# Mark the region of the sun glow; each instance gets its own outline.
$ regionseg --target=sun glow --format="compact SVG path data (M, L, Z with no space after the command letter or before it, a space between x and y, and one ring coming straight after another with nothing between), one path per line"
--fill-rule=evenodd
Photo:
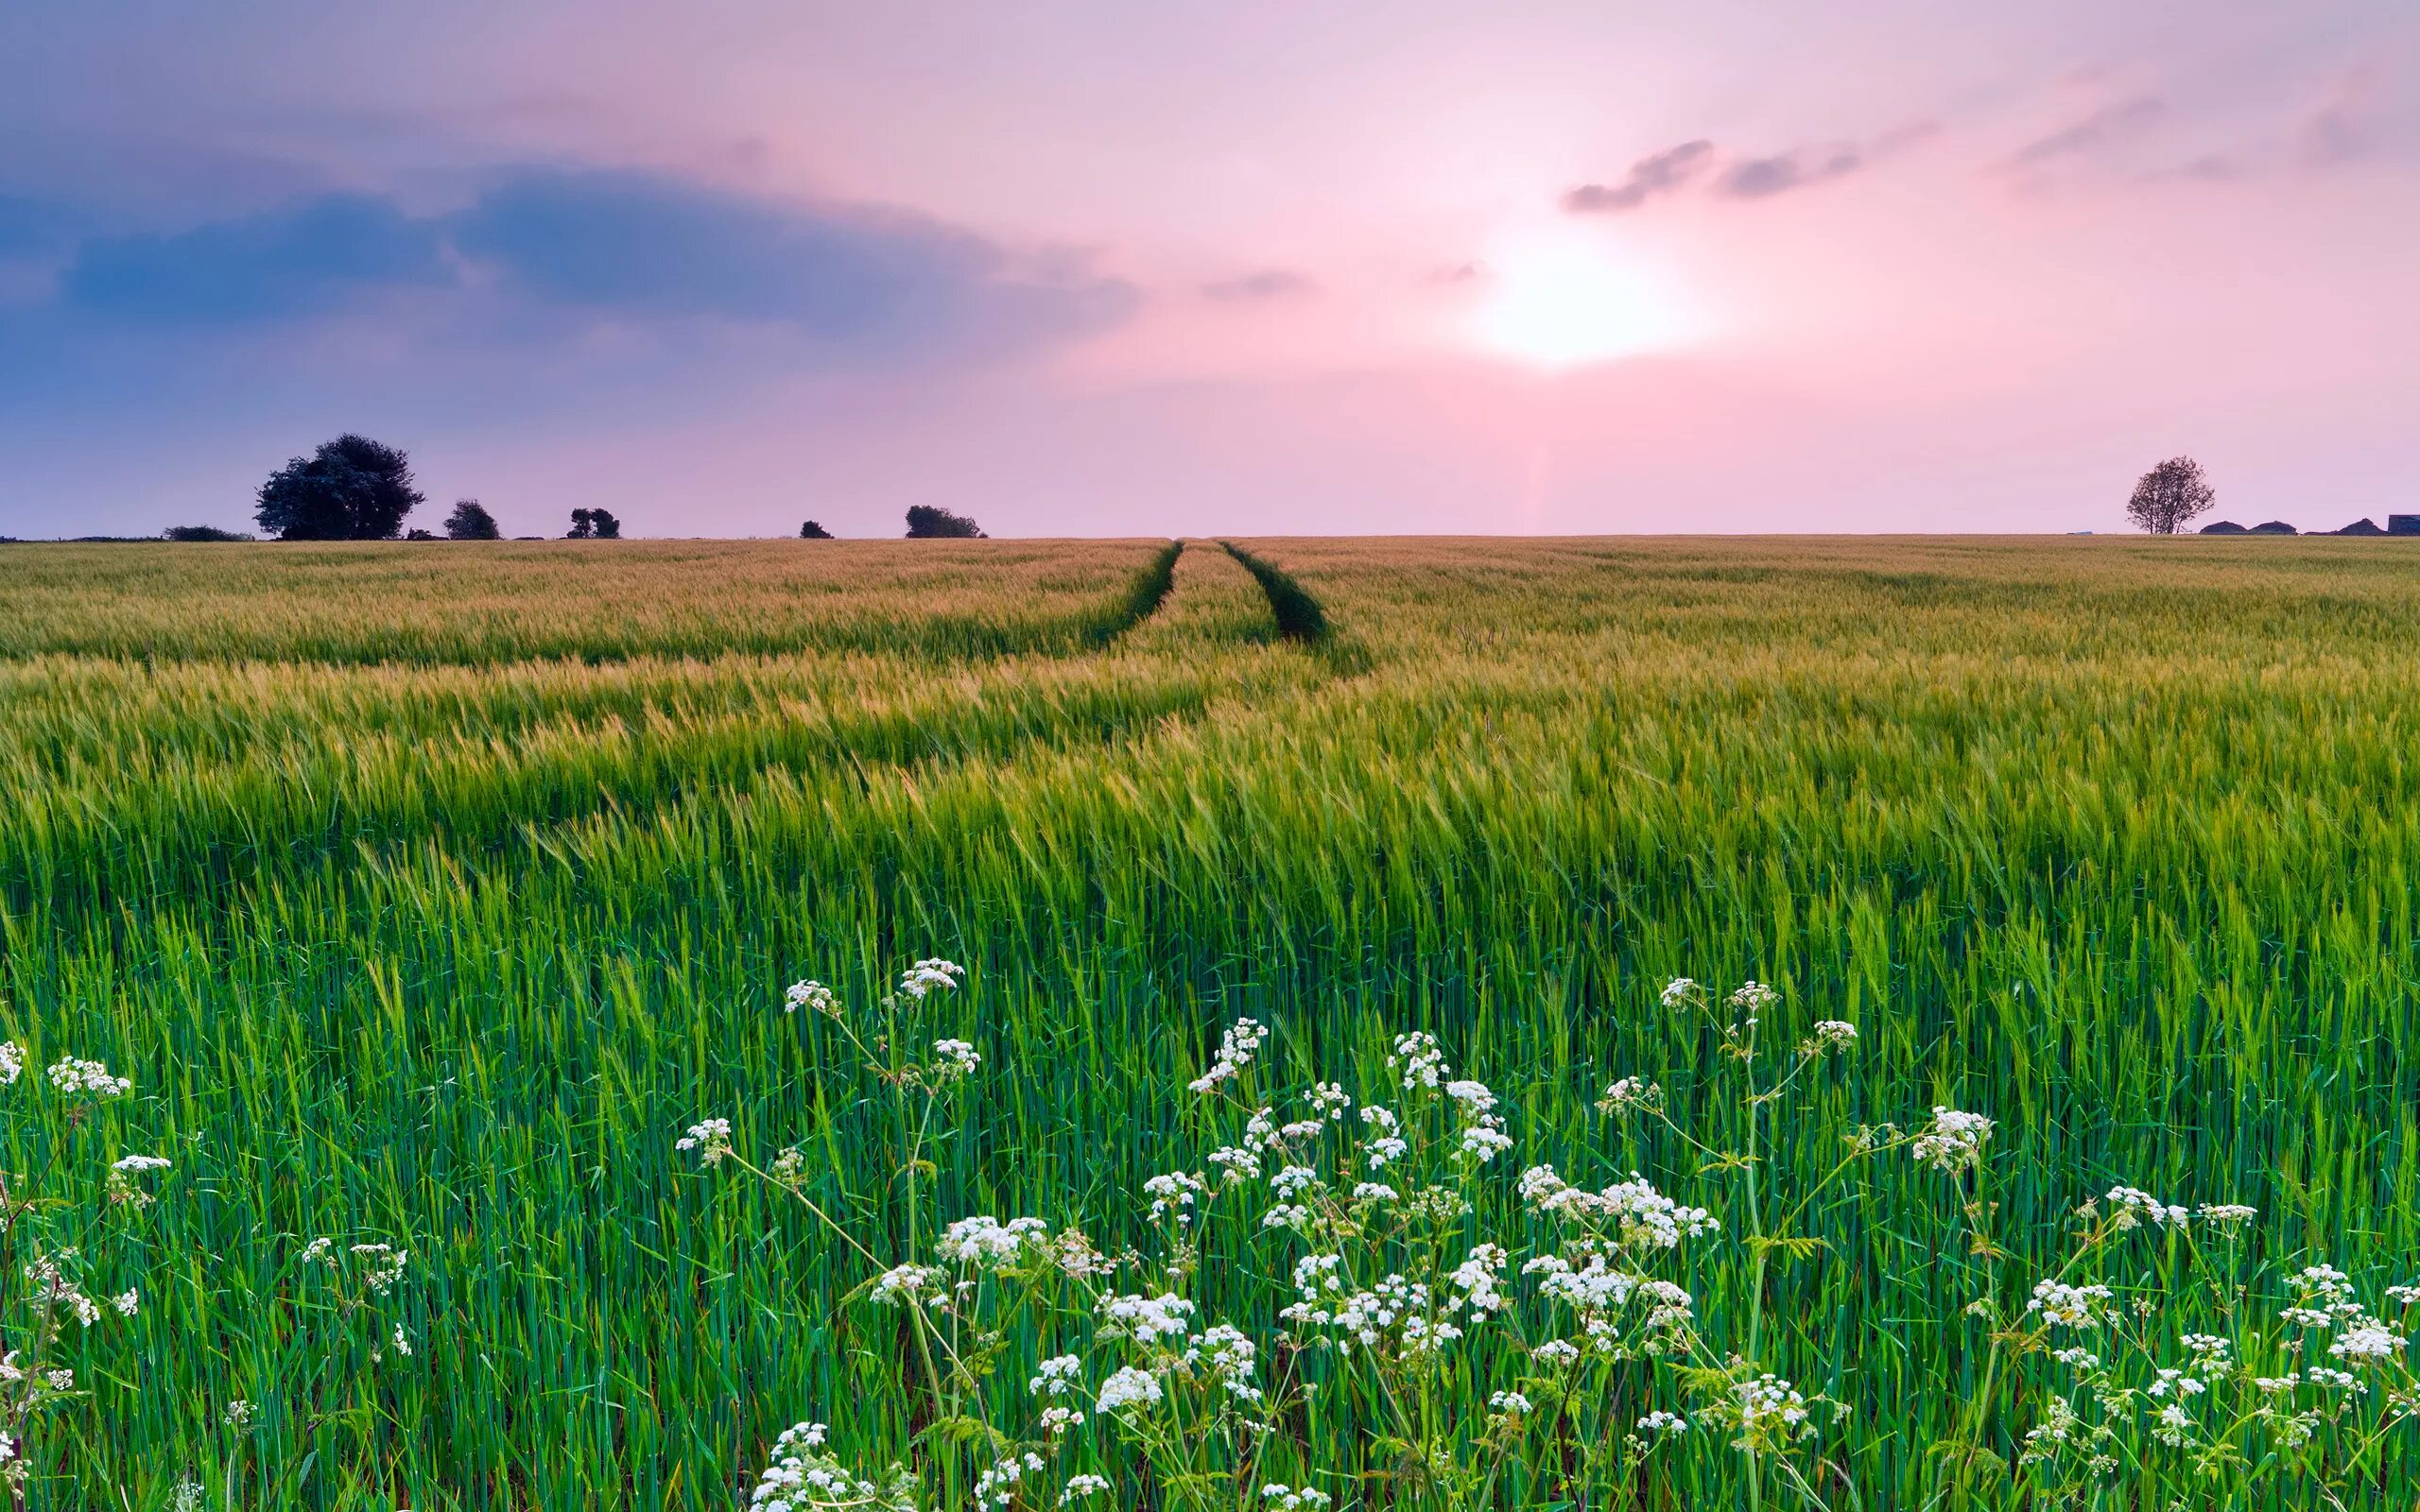
M1582 231L1554 228L1506 241L1483 265L1484 291L1468 319L1465 335L1484 350L1549 369L1561 369L1670 349L1698 335L1701 324L1683 299L1643 265L1623 260L1599 235Z

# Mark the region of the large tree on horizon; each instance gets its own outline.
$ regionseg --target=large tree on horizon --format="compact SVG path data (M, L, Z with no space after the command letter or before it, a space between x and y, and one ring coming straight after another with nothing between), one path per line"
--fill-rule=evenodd
M2206 479L2199 464L2190 457L2179 455L2161 462L2140 478L2125 509L2129 518L2139 529L2155 534L2177 534L2188 521L2210 508L2215 500L2215 489Z
M972 518L934 507L921 505L908 507L906 513L907 527L906 536L909 539L984 539L984 533Z
M393 540L400 536L403 520L424 497L417 491L405 452L349 432L319 446L311 457L294 457L258 490L256 520L262 529L284 541Z
M501 539L500 526L493 515L475 497L458 499L444 526L447 539L457 541L493 541Z

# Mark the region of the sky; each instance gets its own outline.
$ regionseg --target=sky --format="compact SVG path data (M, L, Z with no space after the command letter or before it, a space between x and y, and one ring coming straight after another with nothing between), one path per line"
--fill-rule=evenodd
M177 523L248 527L259 481L329 436L357 430L409 451L434 527L456 497L477 496L513 534L562 534L572 507L606 507L641 536L893 535L914 503L972 513L995 536L1351 533L2112 531L2136 475L2180 452L2204 464L2225 518L2325 528L2420 507L2420 6L2279 0L1608 4L1134 0L998 6L762 0L435 0L372 8L303 0L13 0L0 11L0 535L147 534Z

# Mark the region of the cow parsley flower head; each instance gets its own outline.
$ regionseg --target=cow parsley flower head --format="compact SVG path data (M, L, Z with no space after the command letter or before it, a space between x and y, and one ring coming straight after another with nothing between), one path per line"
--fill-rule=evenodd
M696 1150L703 1163L710 1166L717 1164L734 1153L731 1123L726 1119L715 1118L702 1120L689 1126L684 1136L676 1142L675 1149L681 1151Z
M962 1218L950 1224L936 1247L942 1260L982 1269L999 1269L1015 1263L1028 1253L1044 1249L1047 1237L1047 1224L1041 1218L1027 1216L1002 1223L989 1214Z
M1406 1087L1437 1088L1445 1080L1450 1068L1435 1037L1425 1032L1416 1031L1398 1036L1391 1058Z
M54 1088L62 1092L73 1094L85 1094L97 1098L112 1098L124 1095L130 1090L130 1079L112 1076L105 1065L97 1060L84 1060L70 1057L62 1058L48 1068L47 1074Z
M1635 1111L1653 1112L1663 1108L1664 1096L1660 1086L1638 1077L1630 1076L1617 1079L1609 1086L1596 1105L1600 1111L1617 1115Z
M793 1013L803 1007L834 1019L839 1017L840 1009L836 994L827 986L813 980L804 980L789 986L785 996L785 1011Z
M1681 1007L1688 1005L1698 997L1701 991L1699 984L1689 977L1677 977L1669 981L1659 995L1662 1005L1668 1009Z
M1110 1488L1110 1483L1100 1475L1089 1473L1080 1473L1069 1479L1058 1501L1058 1506L1065 1507L1086 1500Z
M2189 1212L2182 1206L2164 1204L2141 1190L2119 1185L2110 1190L2105 1198L2111 1209L2114 1227L2122 1230L2130 1230L2147 1224L2156 1227L2184 1228L2189 1221Z
M956 1039L944 1039L936 1042L934 1067L936 1074L944 1081L961 1079L970 1075L979 1067L981 1057L970 1042Z
M13 1040L0 1043L0 1085L12 1085L21 1077L25 1064L25 1052L23 1047Z
M1984 1147L1996 1125L1991 1118L1935 1105L1931 1123L1910 1142L1910 1152L1918 1161L1952 1174L1979 1167Z
M918 961L901 974L898 994L913 1003L920 1003L932 991L956 989L963 974L963 969L954 963L935 957Z
M1759 1015L1780 1001L1777 989L1750 978L1731 994L1728 1000L1730 1006L1747 1016L1746 1022L1753 1025Z
M2108 1286L2098 1284L2075 1285L2046 1279L2035 1285L2027 1312L2039 1314L2047 1324L2076 1328L2091 1328L2115 1315L2114 1294Z
M1193 1173L1176 1172L1151 1177L1144 1184L1144 1190L1152 1199L1149 1212L1153 1221L1170 1217L1180 1227L1189 1226L1192 1221L1197 1196L1209 1193L1209 1188L1201 1177Z
M1149 1372L1127 1366L1114 1373L1104 1383L1095 1402L1095 1413L1101 1415L1145 1410L1163 1400L1163 1390L1157 1379Z
M1028 1382L1028 1393L1038 1396L1060 1396L1081 1387L1081 1363L1079 1356L1068 1354L1044 1360L1037 1368L1037 1373Z
M1188 1084L1188 1090L1198 1093L1213 1091L1221 1084L1236 1077L1252 1060L1269 1032L1256 1020L1248 1017L1239 1019L1223 1033L1219 1050L1212 1065L1204 1074Z
M1269 1483L1260 1487L1263 1502L1277 1512L1322 1512L1331 1505L1331 1499L1327 1494L1307 1486L1292 1487L1282 1483Z
M1810 1059L1827 1053L1843 1052L1855 1045L1858 1033L1853 1023L1844 1021L1827 1020L1815 1023L1808 1039L1800 1045L1798 1054Z
M1099 1305L1103 1319L1098 1330L1099 1336L1110 1338L1127 1337L1142 1344L1180 1337L1186 1332L1196 1305L1171 1292L1158 1296L1124 1295L1106 1297Z
M878 1306L922 1306L933 1309L946 1308L949 1298L948 1275L938 1267L907 1263L893 1267L875 1280L868 1292L869 1298Z
M2386 1326L2374 1321L2363 1321L2347 1328L2330 1343L2327 1353L2337 1358L2355 1361L2390 1361L2405 1348L2405 1340Z

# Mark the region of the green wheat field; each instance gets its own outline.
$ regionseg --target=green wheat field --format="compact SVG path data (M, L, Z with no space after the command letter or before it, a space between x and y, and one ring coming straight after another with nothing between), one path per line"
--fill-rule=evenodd
M2399 1287L2420 1270L2420 555L2366 540L1275 540L1219 541L0 547L0 1030L33 1066L94 1057L134 1088L69 1127L35 1070L1 1098L11 1187L146 1151L174 1161L82 1244L95 1288L140 1287L140 1312L60 1333L77 1382L23 1431L33 1507L719 1508L746 1505L793 1422L828 1424L824 1458L872 1479L782 1506L887 1504L897 1462L931 1507L2128 1508L2420 1506L2420 1432ZM1078 1325L1105 1314L1064 1278L970 1268L931 1304L867 1291L966 1215L1033 1216L1126 1263L1100 1293L1173 1294L1258 1340L1253 1400L1180 1360ZM1566 1368L1544 1341L1582 1335L1522 1266L1563 1241L1521 1176L1541 1163L1586 1189L1640 1177L1722 1227L1670 1248L1632 1236L1603 1251L1687 1291L1687 1312ZM1334 1243L1439 1287L1481 1240L1506 1246L1500 1314L1457 1291L1464 1337L1433 1355L1286 1317L1302 1259ZM1500 1125L1509 1152L1435 1155L1427 1216L1389 1228L1353 1117L1221 1168L1252 1112L1320 1120L1319 1081L1443 1139ZM1270 1174L1321 1139L1319 1214L1272 1224ZM1495 1103L1407 1084L1398 1037L1420 1030ZM899 1080L899 1057L950 1036L981 1062L943 1091ZM1980 1160L1920 1158L1936 1107L1990 1119ZM1081 1428L1047 1435L1040 1362L1075 1355ZM317 1238L409 1251L400 1281L305 1253ZM1742 1383L1770 1372L1804 1399L1805 1420L1743 1418ZM911 1014L878 1004L925 957L964 968ZM1196 1092L1239 1019L1268 1030L1248 1067ZM2048 1278L2108 1290L2071 1326L2034 1306ZM1153 1218L1150 1178L1201 1174L1199 1208ZM675 1143L714 1117L729 1136L756 1177ZM1132 1363L1167 1400L1104 1408L1105 1378ZM1651 1117L1606 1094L1625 1076L1657 1085ZM1854 1044L1800 1053L1820 1021L1853 1025ZM2174 1206L2137 1227L2112 1188ZM804 978L845 1006L785 1011ZM1751 979L1778 995L1752 1015L1727 997ZM2328 1318L2277 1321L2316 1285ZM11 1285L38 1229L12 1230Z

